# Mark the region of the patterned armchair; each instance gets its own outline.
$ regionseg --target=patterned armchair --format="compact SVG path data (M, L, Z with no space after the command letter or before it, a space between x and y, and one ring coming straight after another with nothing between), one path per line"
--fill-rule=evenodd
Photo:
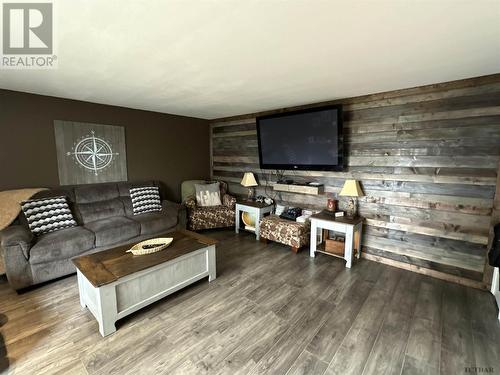
M183 202L187 209L188 219L187 228L194 231L198 230L230 227L235 225L235 207L236 199L227 193L228 188L227 183L219 180L222 206L202 207L196 205L195 190L194 184L201 184L209 182L204 180L190 180L182 182L181 189Z

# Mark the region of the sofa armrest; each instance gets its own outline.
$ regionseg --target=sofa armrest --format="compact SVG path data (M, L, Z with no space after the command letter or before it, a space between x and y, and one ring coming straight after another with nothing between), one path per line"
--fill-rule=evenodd
M229 194L224 194L223 197L222 202L224 206L226 206L231 209L234 210L236 202L236 198L232 196Z
M170 201L166 200L162 200L162 208L167 214L176 215L178 219L178 222L177 227L183 229L187 228L186 227L187 219L186 208L184 205Z
M6 274L10 284L14 289L18 290L33 284L33 279L30 265L28 260L29 256L29 252L34 236L29 230L22 226L18 225L13 225L6 228L0 232L0 240L1 248Z
M29 251L31 247L32 242L34 238L33 233L23 226L19 225L11 225L0 232L0 243L2 248L6 251L11 248L16 246L20 247L25 258L28 259L29 257Z
M197 205L196 202L195 198L190 197L185 200L184 205L187 209L195 209Z

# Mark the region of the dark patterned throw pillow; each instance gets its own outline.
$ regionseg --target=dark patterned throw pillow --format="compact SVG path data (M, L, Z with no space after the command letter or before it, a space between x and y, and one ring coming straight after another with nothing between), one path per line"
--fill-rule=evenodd
M149 212L161 211L162 209L160 196L158 187L142 187L138 188L130 188L130 197L132 202L133 214L137 215Z
M28 222L29 227L33 234L38 235L55 231L66 228L77 226L67 202L66 197L62 196L47 198L39 199L34 199L21 202L21 208Z

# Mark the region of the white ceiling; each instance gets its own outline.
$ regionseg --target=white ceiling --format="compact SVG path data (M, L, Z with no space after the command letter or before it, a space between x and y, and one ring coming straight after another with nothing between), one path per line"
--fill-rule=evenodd
M57 70L20 71L0 70L0 88L210 119L282 107L367 94L500 72L500 0L386 0L370 1L268 0L220 0L144 1L132 0L56 0L56 8L58 55L59 66Z

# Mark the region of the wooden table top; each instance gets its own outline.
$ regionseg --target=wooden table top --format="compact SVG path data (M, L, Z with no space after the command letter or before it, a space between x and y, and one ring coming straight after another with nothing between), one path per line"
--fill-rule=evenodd
M332 214L327 213L323 212L319 212L321 213L314 214L309 218L314 219L316 219L329 221L333 221L345 224L352 225L356 225L363 221L364 219L365 218L359 216L352 218L350 218L346 216L336 217Z
M191 231L183 230L178 231L163 234L152 237L173 237L173 243L162 251L146 255L135 256L131 253L127 252L135 243L135 242L99 252L74 258L72 261L81 273L90 281L95 288L115 281L123 277L168 261L197 250L216 244L216 240Z
M268 204L264 202L259 202L252 200L237 200L237 204L245 205L246 206L258 208L262 208L272 206L272 204Z

